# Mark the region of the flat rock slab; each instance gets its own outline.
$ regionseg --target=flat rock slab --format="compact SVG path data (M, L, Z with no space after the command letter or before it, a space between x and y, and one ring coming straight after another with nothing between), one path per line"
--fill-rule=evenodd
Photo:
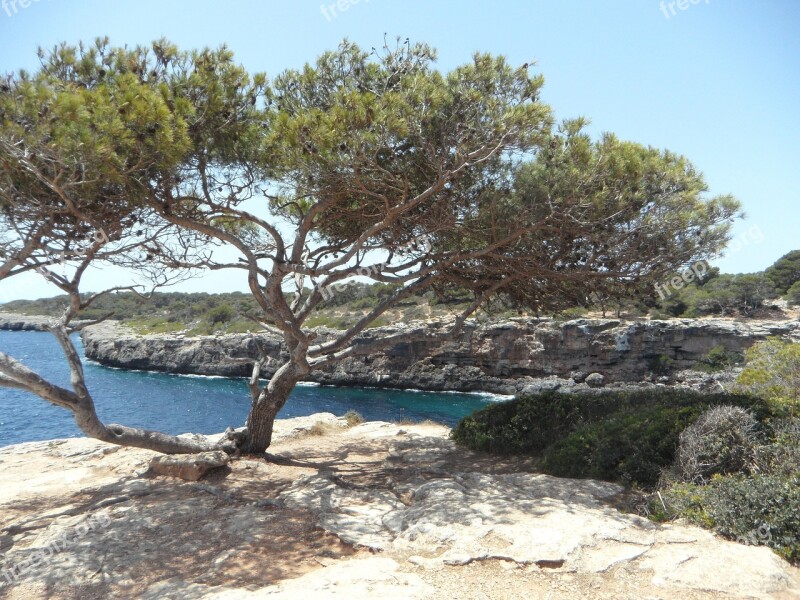
M395 560L383 557L371 557L340 562L293 579L252 591L219 587L214 588L197 584L187 585L179 580L160 582L152 587L142 596L142 600L182 600L186 598L196 598L204 600L250 600L273 599L277 600L326 599L371 600L375 598L390 599L419 599L430 598L435 590L417 575L401 572Z
M766 547L749 547L725 540L699 528L674 524L658 525L639 516L620 512L608 504L624 488L608 482L567 479L532 473L491 474L472 472L445 472L442 468L454 447L451 441L439 438L414 437L393 443L387 462L388 472L414 470L436 476L391 482L386 490L351 486L326 472L297 480L281 497L289 505L315 512L320 526L350 543L409 557L409 562L426 570L467 565L478 561L499 560L580 574L603 573L619 567L648 576L653 584L741 597L770 598L777 594L800 598L800 580L796 571Z
M195 454L154 456L150 462L150 468L152 472L158 475L174 477L188 481L197 481L210 472L228 464L230 457L224 452L218 451Z

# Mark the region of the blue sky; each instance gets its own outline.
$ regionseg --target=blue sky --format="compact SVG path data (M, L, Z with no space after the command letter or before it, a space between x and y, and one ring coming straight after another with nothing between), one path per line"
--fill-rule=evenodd
M726 273L763 270L788 251L800 248L800 110L800 1L791 0L685 0L662 3L658 0L512 0L504 1L340 0L341 11L334 0L237 1L73 0L0 0L0 72L37 67L36 48L108 35L114 44L143 44L163 36L185 48L227 44L248 69L273 75L285 68L300 66L347 37L367 48L381 44L385 33L427 42L439 49L439 66L444 71L468 60L475 50L507 55L514 64L535 61L546 80L543 96L559 117L587 116L593 132L611 131L624 138L685 154L705 173L712 194L731 193L742 201L749 218L736 224L734 247L717 263ZM228 276L220 275L184 284L183 289L218 291L245 288ZM52 293L34 280L3 293L6 297L33 297ZM109 275L93 273L88 286L97 288Z

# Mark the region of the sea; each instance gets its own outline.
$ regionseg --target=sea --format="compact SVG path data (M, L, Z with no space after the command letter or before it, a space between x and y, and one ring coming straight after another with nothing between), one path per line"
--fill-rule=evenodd
M105 422L157 430L173 434L192 432L206 434L222 432L228 427L239 427L244 424L250 403L246 379L131 371L107 367L84 359L85 376L99 416ZM328 412L340 416L353 409L369 421L429 420L451 426L467 415L491 403L509 399L495 394L434 392L369 388L322 386L313 384L299 384L277 418L286 418ZM0 447L25 442L82 436L70 412L29 393L0 387ZM69 369L57 341L50 333L0 331L0 350L20 361L53 383L69 388ZM75 344L83 354L79 336L75 336Z

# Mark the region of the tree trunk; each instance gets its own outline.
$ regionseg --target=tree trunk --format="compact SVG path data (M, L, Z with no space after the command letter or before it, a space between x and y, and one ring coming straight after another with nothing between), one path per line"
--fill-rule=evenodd
M252 402L246 425L246 434L239 449L244 453L253 454L263 454L271 444L275 418L286 402L296 384L301 379L297 365L288 362L280 368L271 379L268 385Z

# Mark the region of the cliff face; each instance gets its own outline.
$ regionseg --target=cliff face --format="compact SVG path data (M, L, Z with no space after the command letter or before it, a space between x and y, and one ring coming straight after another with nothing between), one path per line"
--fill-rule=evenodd
M742 352L756 342L771 336L800 340L800 321L738 322L727 320L683 320L627 322L616 320L578 320L558 324L550 320L516 319L511 321L485 325L469 324L457 340L441 345L426 341L398 344L381 352L348 358L329 369L312 373L309 379L323 384L357 385L463 391L482 390L513 394L535 385L540 388L582 386L587 374L600 373L602 378L594 376L587 383L625 383L648 381L657 362L675 372L690 368L713 347L720 346L731 352ZM86 356L102 364L124 368L225 376L249 376L260 344L266 357L262 373L269 375L281 364L284 353L278 338L241 334L185 338L173 335L137 336L111 324L88 328L83 334ZM412 329L421 335L442 325L433 323L367 330L358 340L362 342ZM320 330L321 338L332 336L334 332ZM553 382L549 386L541 384L544 377Z
M34 315L27 315L15 313L0 313L0 330L13 331L48 331L48 327L57 320L51 317ZM81 320L77 320L73 322L76 325L86 322Z
M49 317L5 313L0 315L0 330L15 331L46 331L47 326L50 321Z

